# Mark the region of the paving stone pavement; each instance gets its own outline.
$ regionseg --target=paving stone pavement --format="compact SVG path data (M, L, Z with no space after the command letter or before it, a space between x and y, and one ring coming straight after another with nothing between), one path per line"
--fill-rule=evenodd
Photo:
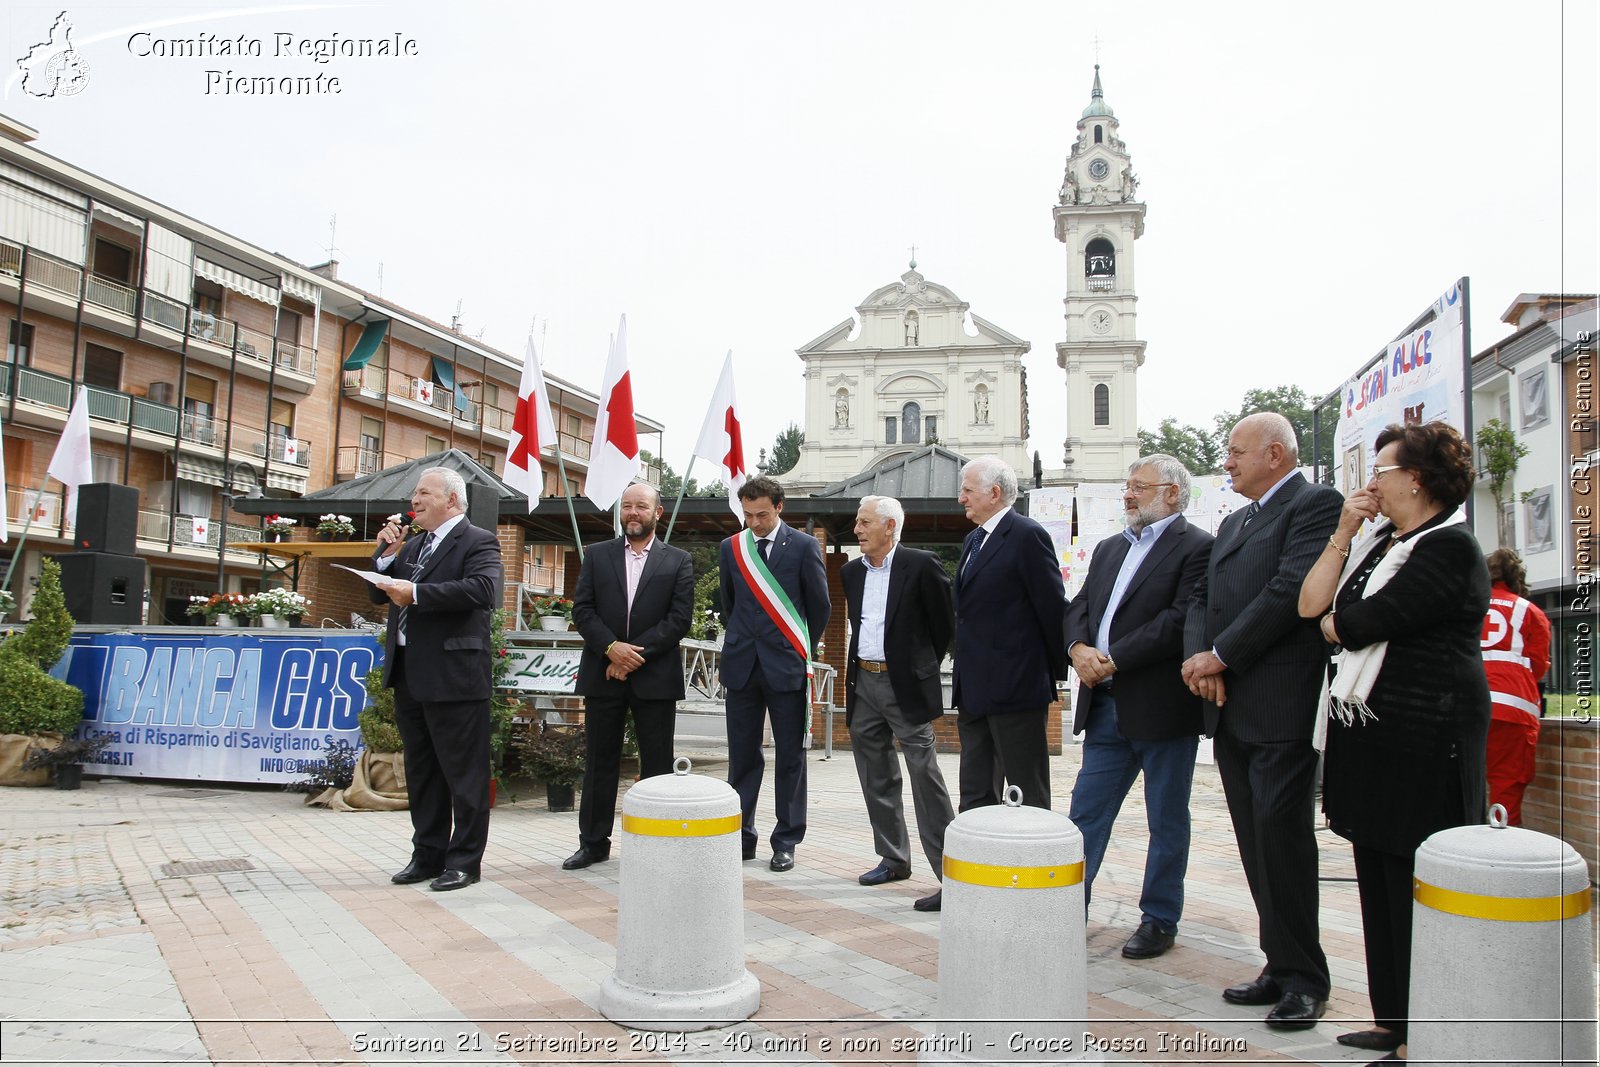
M936 1034L939 915L914 912L910 903L937 886L924 866L903 882L865 889L855 879L876 862L852 759L845 751L830 760L810 757L810 828L792 873L774 874L762 862L743 865L747 965L762 985L761 1007L746 1023L684 1036L629 1032L598 1015L598 988L615 964L616 908L624 846L608 862L571 874L558 866L577 843L576 814L548 812L542 796L522 796L495 809L483 883L442 895L387 880L408 857L410 826L406 813L332 813L273 789L198 787L120 779L89 780L80 792L8 788L0 797L0 1064L617 1063L911 1063ZM1262 1025L1264 1010L1228 1006L1218 991L1259 971L1255 921L1214 767L1197 769L1186 912L1176 948L1154 961L1126 961L1119 949L1136 926L1146 832L1138 785L1125 803L1088 913L1087 1023L1109 1063L1364 1063L1371 1055L1334 1044L1335 1033L1367 1024L1359 913L1348 845L1321 832L1322 932L1336 982L1327 1019L1310 1031L1283 1035ZM1056 807L1064 810L1079 760L1073 747L1052 761ZM723 776L723 753L695 752L696 773ZM759 818L763 832L772 825L770 782ZM946 780L955 781L957 757L943 756Z

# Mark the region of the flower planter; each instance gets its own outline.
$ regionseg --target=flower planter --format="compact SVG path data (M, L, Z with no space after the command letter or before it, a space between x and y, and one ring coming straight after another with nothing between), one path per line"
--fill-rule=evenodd
M214 626L221 628L235 628L240 625L232 615L217 615L212 617L211 621Z
M284 617L280 617L272 615L264 615L260 617L261 627L267 629L285 629L289 628L289 620Z
M564 784L546 783L547 809L554 812L569 812L574 810L575 785L568 783Z
M564 632L570 630L571 621L562 616L546 616L539 619L540 630L548 632Z
M315 536L318 541L327 542L334 540L334 536L331 532L317 531Z

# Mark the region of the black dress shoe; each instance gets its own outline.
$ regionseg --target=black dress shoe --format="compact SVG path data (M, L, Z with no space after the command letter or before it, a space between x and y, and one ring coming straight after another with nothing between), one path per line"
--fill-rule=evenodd
M1249 1006L1258 1006L1277 1003L1282 998L1282 991L1275 981L1264 974L1249 982L1229 987L1223 991L1222 996L1224 1000L1230 1003Z
M564 861L561 869L570 871L586 868L595 863L604 861L609 858L609 851L594 850L587 847L581 847Z
M1146 922L1141 924L1133 936L1126 942L1121 951L1123 957L1131 959L1150 959L1162 955L1172 947L1175 941L1175 934L1163 931L1153 923Z
M1337 1035L1336 1040L1340 1045L1370 1051L1387 1052L1396 1050L1404 1041L1396 1032L1374 1029Z
M1303 1030L1312 1028L1326 1011L1327 1001L1305 993L1286 992L1265 1019L1266 1026L1280 1030Z
M456 890L478 882L481 877L476 873L469 873L462 870L448 869L432 881L429 887L432 891L441 892Z
M784 872L794 869L794 855L792 851L774 850L769 865L770 869L775 872Z
M407 866L391 877L392 884L405 885L428 881L437 877L442 873L444 867L436 865L426 865L414 858Z
M858 883L864 886L874 886L884 884L891 881L902 880L909 878L911 873L909 867L901 868L890 865L887 861L883 861L870 871L859 876Z
M913 903L914 910L921 912L940 912L942 908L942 889L933 894L918 899Z

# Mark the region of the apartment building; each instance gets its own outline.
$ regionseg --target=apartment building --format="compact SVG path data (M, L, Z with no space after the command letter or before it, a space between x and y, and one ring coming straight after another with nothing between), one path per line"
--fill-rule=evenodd
M1507 545L1523 557L1533 600L1546 611L1555 627L1553 689L1572 692L1578 663L1572 650L1587 646L1579 629L1594 624L1594 514L1597 489L1591 474L1600 464L1592 393L1597 304L1595 294L1521 293L1500 316L1513 332L1474 355L1472 363L1473 416L1477 427L1497 418L1527 450L1496 504L1480 457L1478 483L1474 492L1474 530L1486 552Z
M229 546L261 540L260 520L232 508L238 496L292 498L434 452L460 448L491 470L500 470L509 442L522 361L340 279L336 262L310 267L279 256L39 150L36 130L0 116L0 315L7 320L8 348L0 373L0 421L4 425L9 543L0 546L0 562L7 566L27 528L12 587L25 604L41 555L74 550L74 524L60 487L44 473L80 384L88 389L95 479L139 488L135 552L145 561L149 623L181 623L190 595L252 590L276 581L259 553ZM570 489L582 490L597 406L597 395L548 374ZM521 558L506 560L508 587L565 588L566 550L516 539ZM663 425L640 417L641 443L659 455ZM559 493L550 446L546 494Z

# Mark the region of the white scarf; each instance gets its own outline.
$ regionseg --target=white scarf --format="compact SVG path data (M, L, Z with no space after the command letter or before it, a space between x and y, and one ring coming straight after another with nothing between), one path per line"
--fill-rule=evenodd
M1359 650L1343 649L1332 659L1335 671L1331 685L1325 679L1319 706L1327 709L1327 714L1318 716L1313 744L1319 752L1324 748L1328 718L1337 718L1344 726L1377 718L1366 702L1383 666L1387 645L1385 641L1374 643ZM1374 567L1362 595L1364 599L1379 591L1406 562L1416 543L1427 534L1466 522L1464 511L1459 508L1442 522L1393 545ZM1363 563L1377 535L1373 533L1361 539L1359 545L1353 543L1336 588L1341 591Z

